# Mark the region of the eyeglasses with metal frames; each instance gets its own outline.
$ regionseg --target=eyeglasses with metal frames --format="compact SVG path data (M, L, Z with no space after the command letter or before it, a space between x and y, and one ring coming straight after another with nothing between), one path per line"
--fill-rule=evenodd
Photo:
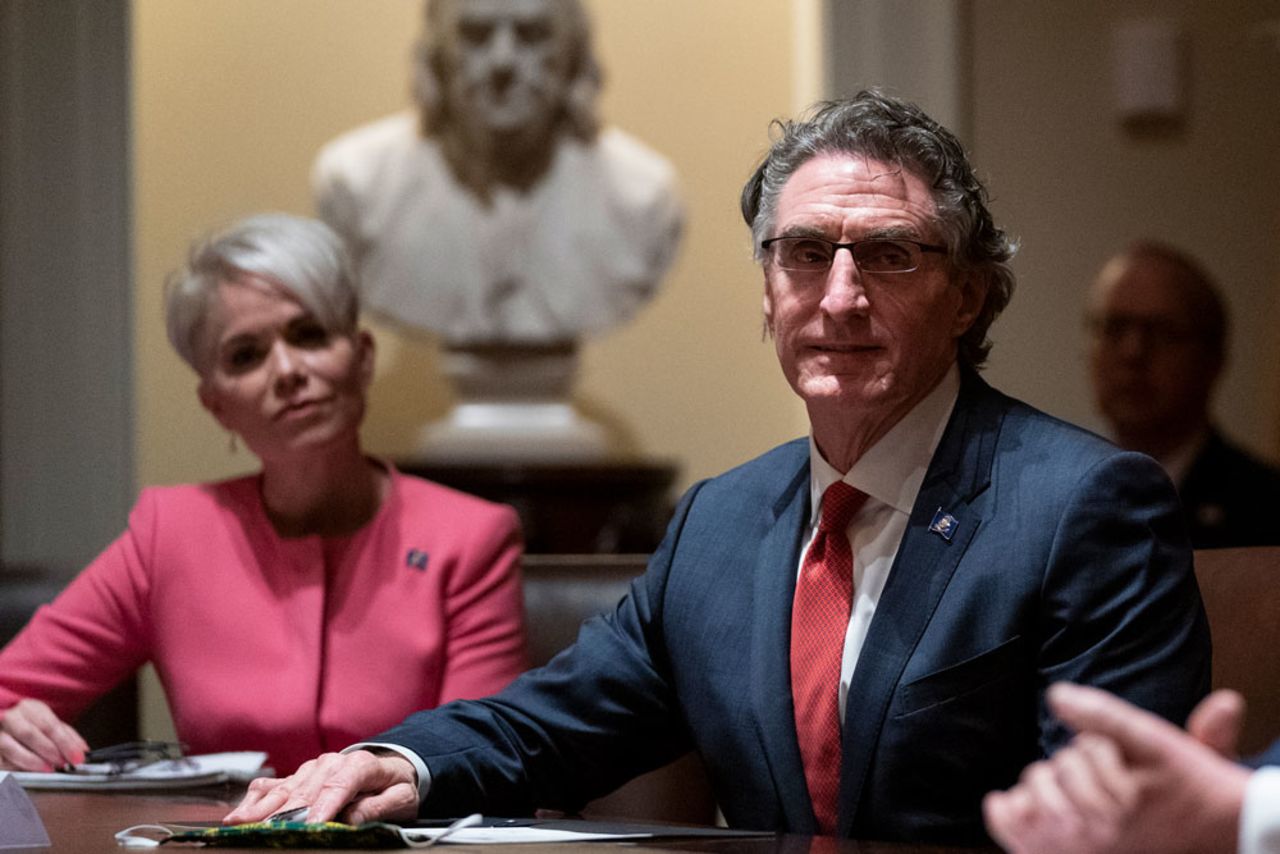
M863 273L886 274L908 273L917 270L922 262L924 252L947 254L946 247L903 238L872 238L844 243L839 243L816 237L798 236L785 236L767 239L761 242L761 249L770 252L774 264L784 270L807 273L824 273L829 269L839 249L849 250L858 269Z
M84 764L79 766L67 766L59 770L68 773L81 773L98 774L105 773L109 776L120 776L160 762L169 762L191 765L191 760L185 756L187 745L182 743L153 740L140 740L90 750L85 755Z

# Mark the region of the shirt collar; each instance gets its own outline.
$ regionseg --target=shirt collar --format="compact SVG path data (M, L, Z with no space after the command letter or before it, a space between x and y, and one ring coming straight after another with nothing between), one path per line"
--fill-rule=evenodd
M832 483L840 479L872 498L909 516L929 465L945 430L959 393L960 384L959 367L954 363L935 388L861 456L848 473L843 476L823 458L811 433L809 438L811 506L811 524L819 512L821 497Z

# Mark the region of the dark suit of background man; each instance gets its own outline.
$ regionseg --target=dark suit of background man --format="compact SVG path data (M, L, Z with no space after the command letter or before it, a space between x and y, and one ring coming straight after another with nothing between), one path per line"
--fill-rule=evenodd
M420 764L362 750L323 757L282 783L259 780L229 820L250 820L291 804L312 803L311 820L326 818L356 796L349 819L410 815L419 809L432 815L523 813L536 807L573 808L693 748L702 756L729 825L799 833L950 842L984 840L979 803L985 791L1013 784L1024 765L1062 745L1068 735L1046 712L1042 693L1050 680L1073 679L1103 687L1180 722L1209 685L1209 641L1174 490L1158 465L1007 398L979 378L988 327L1012 294L1011 243L995 225L956 137L911 105L873 92L821 106L808 121L788 123L743 192L742 205L763 268L763 312L786 378L807 407L813 432L688 491L661 546L614 613L585 623L575 646L495 697L418 714L378 738ZM801 606L851 539L853 607L836 614L825 685L814 691L812 661L791 664L831 608ZM870 494L850 521L814 535L826 487L837 480ZM816 535L832 564L810 565L805 548ZM832 744L809 722L830 713Z
M1104 265L1090 291L1087 317L1092 335L1090 358L1096 403L1119 446L1143 452L1159 460L1178 486L1193 547L1202 548L1280 544L1280 473L1228 441L1213 425L1210 412L1212 394L1226 364L1228 323L1224 302L1215 283L1198 263L1172 247L1147 240L1133 244Z

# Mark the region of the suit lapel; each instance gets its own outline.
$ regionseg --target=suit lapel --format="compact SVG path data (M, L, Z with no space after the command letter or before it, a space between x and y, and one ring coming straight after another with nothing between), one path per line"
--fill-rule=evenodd
M797 739L790 685L789 656L790 613L801 534L809 513L808 443L799 443L802 457L779 473L779 479L789 476L785 487L767 513L766 528L755 565L752 625L751 671L747 676L762 749L784 817L784 825L793 832L816 832Z
M891 698L904 669L981 520L980 507L973 502L989 484L994 450L1003 411L998 401L1002 398L972 372L963 371L961 390L947 428L927 472L852 677L844 724L840 802L839 835L851 835L866 780ZM929 529L939 511L953 517L950 539Z

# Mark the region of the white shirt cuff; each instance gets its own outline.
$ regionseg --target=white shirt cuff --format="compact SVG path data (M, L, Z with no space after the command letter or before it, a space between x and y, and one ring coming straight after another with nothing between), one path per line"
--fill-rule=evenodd
M403 757L413 765L417 776L418 801L420 806L425 799L430 789L431 777L429 770L419 755L405 747L394 744L371 742L361 742L345 748L340 753L346 753L357 750L374 748L393 752Z
M1246 787L1240 822L1239 854L1277 854L1280 850L1280 767L1264 767L1251 775Z

